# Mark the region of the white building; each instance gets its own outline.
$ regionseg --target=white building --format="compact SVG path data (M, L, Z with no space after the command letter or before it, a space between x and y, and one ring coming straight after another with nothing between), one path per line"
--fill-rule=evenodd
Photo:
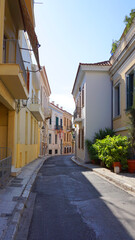
M85 145L85 140L87 139L92 140L96 131L97 133L99 129L107 127L112 128L112 95L111 97L112 91L112 86L109 74L109 70L111 65L109 61L104 62L100 62L95 64L88 64L80 63L78 69L77 73L72 92L75 101L76 107L74 114L74 122L76 129L76 138L75 153L76 157L77 157L85 162L89 162L89 159Z
M48 128L48 154L51 155L62 154L63 142L63 110L58 107L58 105L55 105L53 101L52 103L49 103L49 107L51 110L51 118L49 119Z

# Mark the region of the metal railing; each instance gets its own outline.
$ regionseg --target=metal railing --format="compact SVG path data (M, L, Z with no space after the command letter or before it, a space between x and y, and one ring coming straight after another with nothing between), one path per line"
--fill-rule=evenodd
M75 111L74 112L74 119L79 118L81 118L81 107L76 107Z
M6 184L9 179L11 172L11 164L12 160L11 151L9 148L4 147L0 147L0 187L2 187Z
M24 64L23 60L22 55L18 41L19 40L13 39L4 39L3 46L3 63L7 63L12 64L14 63L19 64L20 67L23 73L23 75L26 85L27 83L27 75Z
M29 101L30 104L39 104L40 106L40 99L36 97L32 98L30 98Z
M70 125L65 128L70 131L71 131L73 127L74 126Z
M63 126L59 125L55 125L55 130L63 130Z

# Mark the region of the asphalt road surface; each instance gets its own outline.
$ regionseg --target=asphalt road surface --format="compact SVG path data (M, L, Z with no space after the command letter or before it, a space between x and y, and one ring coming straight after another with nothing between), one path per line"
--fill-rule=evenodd
M32 194L34 194L35 198L32 217L27 240L107 240L131 240L135 239L135 197L122 190L100 177L94 173L76 165L76 164L71 161L70 156L55 156L57 157L52 157L47 160L39 171L37 178L33 187Z

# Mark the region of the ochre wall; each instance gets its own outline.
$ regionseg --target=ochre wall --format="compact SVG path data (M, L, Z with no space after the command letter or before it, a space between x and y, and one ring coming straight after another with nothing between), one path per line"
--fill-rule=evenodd
M1 102L0 104L0 147L7 147L8 129L8 110Z

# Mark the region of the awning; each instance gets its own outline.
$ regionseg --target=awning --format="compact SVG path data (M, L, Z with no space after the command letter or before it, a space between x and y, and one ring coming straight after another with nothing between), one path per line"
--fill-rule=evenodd
M23 19L25 30L26 30L29 37L30 42L35 56L39 69L41 68L40 65L39 60L38 47L40 46L35 32L33 25L31 21L31 19L26 5L25 0L20 0L20 4L22 13Z

